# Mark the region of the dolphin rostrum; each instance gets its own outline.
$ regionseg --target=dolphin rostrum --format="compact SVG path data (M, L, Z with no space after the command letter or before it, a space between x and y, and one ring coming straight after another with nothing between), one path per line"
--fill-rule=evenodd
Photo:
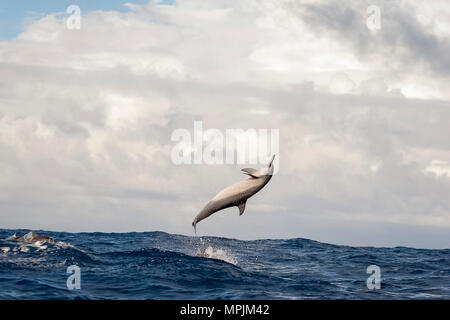
M235 206L239 208L239 215L243 215L245 208L247 199L254 195L264 187L270 180L273 174L273 161L276 155L272 155L270 162L260 170L249 168L242 169L243 173L248 175L249 178L238 182L222 190L213 198L209 201L195 218L192 224L196 232L196 224L214 213L223 209Z

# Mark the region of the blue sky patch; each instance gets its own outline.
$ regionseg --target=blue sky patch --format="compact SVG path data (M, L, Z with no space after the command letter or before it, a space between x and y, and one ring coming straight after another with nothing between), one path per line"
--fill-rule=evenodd
M14 1L2 1L0 4L0 40L11 39L17 37L23 30L25 25L48 14L56 12L65 12L68 6L73 5L77 5L81 8L82 14L96 10L114 10L124 12L130 10L123 5L127 3L144 4L151 2L148 0L63 0L16 0ZM161 4L174 4L175 0L165 0L157 2Z

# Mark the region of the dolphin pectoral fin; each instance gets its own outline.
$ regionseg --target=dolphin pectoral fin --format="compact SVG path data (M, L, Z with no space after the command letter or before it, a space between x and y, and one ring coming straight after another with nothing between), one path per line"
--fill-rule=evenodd
M258 178L259 177L258 170L251 168L243 168L245 169L241 169L241 170L243 173L255 178Z
M246 204L246 199L245 201L241 203L238 205L239 211L239 216L240 216L244 213Z

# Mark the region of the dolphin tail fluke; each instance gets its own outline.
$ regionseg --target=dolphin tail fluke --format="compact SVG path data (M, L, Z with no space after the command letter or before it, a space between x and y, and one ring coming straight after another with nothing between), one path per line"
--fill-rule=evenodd
M268 164L269 166L272 165L273 162L275 158L275 154L274 153L271 157L271 159L269 163Z

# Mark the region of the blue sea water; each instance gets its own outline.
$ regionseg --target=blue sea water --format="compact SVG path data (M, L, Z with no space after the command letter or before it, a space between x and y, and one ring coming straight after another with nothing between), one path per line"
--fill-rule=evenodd
M300 238L284 240L258 240L250 241L213 237L191 237L158 232L128 233L73 233L38 231L37 232L54 238L58 243L22 243L4 240L14 234L23 235L30 230L0 230L0 299L450 299L450 249L434 250L399 247L391 248L357 247L333 245ZM369 276L366 272L369 265L379 265L381 273L381 289L368 290L366 282ZM67 268L72 265L80 266L81 290L68 290L66 283L68 277Z

